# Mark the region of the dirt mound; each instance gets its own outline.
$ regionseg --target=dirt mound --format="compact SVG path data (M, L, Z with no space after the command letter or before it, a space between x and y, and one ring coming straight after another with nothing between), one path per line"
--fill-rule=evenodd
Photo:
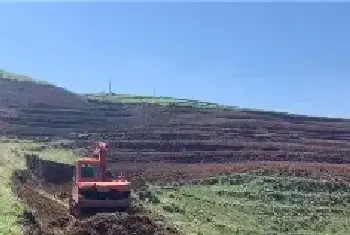
M147 215L139 215L117 214L100 214L84 220L77 221L70 225L66 231L66 234L73 235L93 235L97 234L110 235L154 235L177 234L170 229L165 227L162 223L155 222L153 218Z
M38 155L28 154L25 155L26 161L26 166L28 170L32 175L34 177L39 180L43 183L47 183L60 184L71 182L72 179L74 166L47 160L40 159Z

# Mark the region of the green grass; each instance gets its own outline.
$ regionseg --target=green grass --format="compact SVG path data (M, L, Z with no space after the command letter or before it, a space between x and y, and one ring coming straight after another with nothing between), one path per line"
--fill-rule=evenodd
M28 76L22 75L17 74L8 72L4 70L0 70L0 79L6 79L15 81L26 82L32 82L38 84L49 85L49 83L45 81L32 78Z
M46 145L35 143L31 141L19 140L12 140L0 139L0 211L0 235L17 235L21 234L20 225L16 222L18 221L17 216L21 214L25 207L16 198L11 189L10 183L10 178L14 170L19 169L25 169L25 163L24 154L29 153L40 154L40 158L51 160L58 162L71 163L73 155L71 151L58 149L54 149L50 148Z
M85 98L98 100L101 101L106 101L118 103L123 103L127 104L136 103L145 103L162 105L166 106L177 105L188 106L200 108L200 107L205 108L238 108L234 106L230 106L220 105L216 103L208 102L204 102L197 100L186 99L182 99L171 97L164 97L160 96L156 97L152 96L141 96L126 94L114 94L110 95L107 93L96 93L92 94L85 94Z
M24 150L21 151L22 153L33 154L39 155L41 159L53 161L58 163L73 164L76 157L76 156L73 151L68 149L54 148L50 146L50 144L33 143L29 146L26 146Z
M150 188L153 194L152 201L145 204L153 211L163 215L177 227L183 234L212 235L230 235L234 234L241 235L255 234L260 235L270 234L282 235L286 234L301 235L323 235L330 234L345 235L350 234L350 192L348 187L341 185L314 183L304 183L300 181L283 177L272 177L248 175L237 175L233 177L212 179L200 185L192 186L183 186L175 189L166 189L154 186Z

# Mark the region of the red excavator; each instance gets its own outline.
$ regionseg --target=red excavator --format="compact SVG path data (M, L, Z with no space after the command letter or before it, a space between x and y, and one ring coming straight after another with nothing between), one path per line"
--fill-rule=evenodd
M69 202L69 209L71 215L77 218L87 214L94 213L101 211L113 212L120 211L124 211L130 207L131 201L131 191L130 182L126 180L123 174L116 177L113 174L107 167L107 159L108 145L103 142L99 142L95 147L94 155L91 157L77 159L74 169L72 195Z

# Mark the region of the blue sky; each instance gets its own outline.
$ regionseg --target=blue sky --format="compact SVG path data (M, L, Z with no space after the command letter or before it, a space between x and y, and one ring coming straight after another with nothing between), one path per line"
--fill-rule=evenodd
M250 108L258 108L312 115L350 117L350 3L131 3L14 3L0 5L0 68L13 72L25 74L51 82L77 92L99 92L108 90L108 78L112 79L113 88L115 92L152 95L154 86L158 95L197 99Z

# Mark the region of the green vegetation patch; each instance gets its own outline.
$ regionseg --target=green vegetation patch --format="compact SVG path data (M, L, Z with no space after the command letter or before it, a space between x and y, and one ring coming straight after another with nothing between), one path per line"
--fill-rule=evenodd
M216 103L208 102L204 102L196 100L186 99L182 99L170 97L157 96L159 97L151 96L141 96L126 94L118 94L112 93L114 94L102 93L95 93L93 94L86 94L85 97L89 99L97 100L102 101L107 101L117 103L133 104L138 103L156 104L159 105L170 106L174 105L181 106L188 106L196 108L221 108L219 109L227 108L225 109L238 108L234 106L230 106L220 105Z
M189 185L171 189L154 186L150 187L151 200L144 203L153 211L163 215L185 234L212 235L228 235L235 234L243 235L254 234L261 235L271 234L281 235L285 234L302 235L319 235L334 234L343 235L350 234L350 189L348 185L340 182L336 183L308 182L300 178L288 178L281 176L259 176L251 174L238 174L233 176L210 179L197 185Z
M13 235L17 235L21 234L21 229L17 217L24 211L24 205L14 196L11 186L11 176L13 171L17 169L25 169L25 163L24 154L39 154L40 157L47 160L53 160L57 162L69 163L73 161L73 154L70 150L56 149L51 148L46 144L35 143L31 141L21 140L16 140L0 139L0 212L0 234Z
M22 75L17 74L8 72L3 70L0 70L0 79L5 79L22 82L30 82L38 84L49 85L49 83L45 81L32 78L28 76Z

